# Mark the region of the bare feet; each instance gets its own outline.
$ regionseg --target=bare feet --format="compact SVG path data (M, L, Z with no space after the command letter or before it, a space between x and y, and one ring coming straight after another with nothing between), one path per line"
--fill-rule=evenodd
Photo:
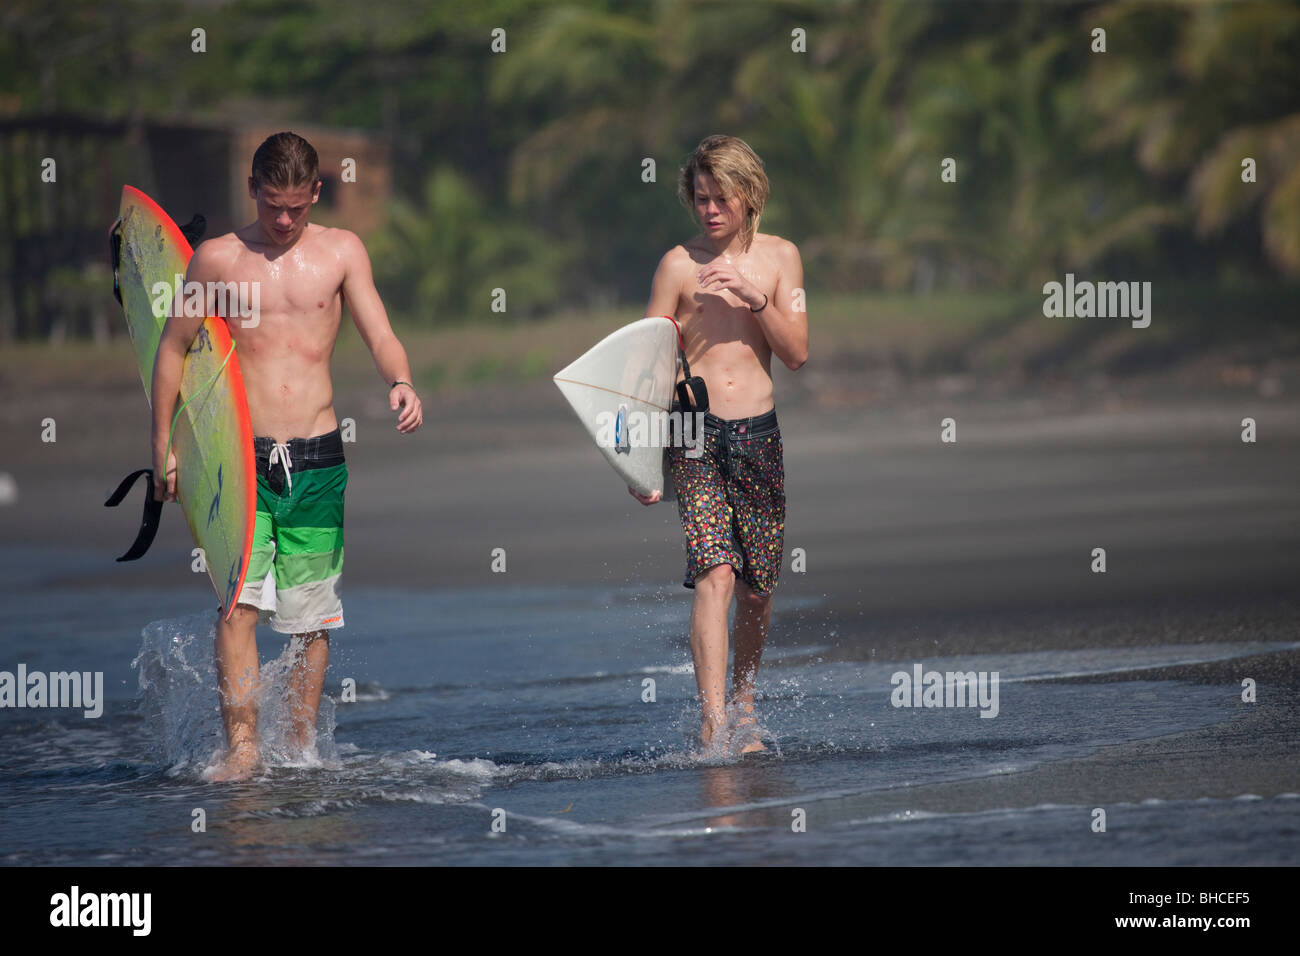
M702 749L706 753L716 749L717 745L725 742L726 719L725 714L714 712L705 715L702 720L700 736Z
M732 732L733 745L740 744L739 754L744 754L768 750L759 737L759 729L755 718L752 714L752 708L749 708L750 713L739 716L736 720Z
M228 753L225 759L204 773L204 779L210 782L232 782L248 780L261 768L260 755L255 745L240 745Z
M733 714L731 726L731 743L733 748L737 748L740 755L768 750L761 740L761 732L754 715L752 684L737 690L735 698L728 703Z
M704 717L701 724L701 756L711 757L767 751L760 737L760 731L750 705L747 711L728 719L726 715L713 713Z

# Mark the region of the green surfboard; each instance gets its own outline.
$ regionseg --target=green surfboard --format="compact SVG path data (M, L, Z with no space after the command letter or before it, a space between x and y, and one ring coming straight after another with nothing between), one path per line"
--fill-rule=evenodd
M225 319L207 317L185 358L171 442L178 461L177 498L198 547L202 549L206 568L227 619L231 613L247 572L256 515L256 476L251 425L243 379ZM121 244L115 267L124 315L133 341L146 397L150 396L154 361L174 291L182 283L193 250L173 220L151 198L132 186L123 187L119 222L113 229Z

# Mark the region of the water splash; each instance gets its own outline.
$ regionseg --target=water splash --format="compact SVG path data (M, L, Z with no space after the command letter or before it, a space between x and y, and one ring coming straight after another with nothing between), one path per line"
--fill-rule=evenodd
M149 623L142 631L142 645L131 666L137 671L139 712L145 719L153 751L179 771L191 764L205 765L222 750L224 739L216 690L216 676L213 656L214 618L211 612Z
M152 622L143 629L141 648L131 664L138 674L138 706L149 730L150 746L155 754L170 765L173 774L202 771L214 765L224 754L225 744L218 695L214 656L215 618L210 612ZM260 665L258 692L258 727L262 759L268 767L313 767L338 764L339 756L333 734L336 725L334 701L323 695L318 716L315 753L303 753L290 739L290 705L289 676L301 649L301 641L289 640L278 658Z

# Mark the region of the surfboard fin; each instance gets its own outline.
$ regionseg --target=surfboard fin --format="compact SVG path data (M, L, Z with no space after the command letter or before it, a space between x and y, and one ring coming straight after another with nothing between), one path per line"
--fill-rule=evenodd
M136 538L130 549L115 560L119 562L136 560L146 553L153 541L159 525L163 502L154 499L153 469L140 469L127 476L105 502L105 507L116 507L126 496L138 478L143 474L147 477L145 497L141 525Z
M122 241L121 226L122 222L120 217L110 231L110 263L113 276L113 293L120 306L123 304L120 288L119 277L119 270Z
M179 227L182 234L190 245L192 249L201 238L206 229L207 222L205 216L199 213L195 213L189 223L184 226Z

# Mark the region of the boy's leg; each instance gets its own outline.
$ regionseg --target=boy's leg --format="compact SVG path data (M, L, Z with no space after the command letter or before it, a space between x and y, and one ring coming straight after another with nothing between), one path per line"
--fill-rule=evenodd
M769 627L772 607L772 595L756 593L742 580L737 582L737 608L734 628L735 638L732 702L737 711L739 727L751 727L755 724L753 702L756 676ZM756 739L743 746L742 753L766 749L764 745Z
M260 747L257 725L258 655L256 641L256 629L262 608L272 606L270 596L263 594L266 579L272 568L276 549L274 518L276 496L265 476L265 460L258 459L257 506L252 546L245 581L229 620L223 620L219 610L214 647L219 697L227 743L227 757L206 775L211 780L240 780L249 778L260 764Z
M717 564L695 577L694 585L696 592L692 608L690 640L695 672L702 708L701 742L706 749L712 744L715 734L725 727L725 696L728 647L727 616L734 590L734 574L730 564Z
M316 723L329 659L329 630L342 626L341 573L344 555L343 525L347 467L343 461L341 438L337 430L327 435L289 442L294 465L290 504L281 506L277 524L277 546L275 565L277 584L277 611L270 623L275 630L292 635L292 643L298 645L287 683L290 740L302 751L314 752Z
M294 635L295 641L301 641L303 645L296 657L288 682L289 704L292 738L299 749L311 752L315 748L317 718L329 659L329 644L328 631L321 630L310 633Z
M735 621L735 654L732 701L737 712L737 728L756 729L753 704L755 681L771 619L772 595L779 578L783 556L785 511L783 448L775 411L730 428L732 472L727 494L735 519L735 533L745 560L737 589L737 609ZM764 749L756 735L742 745L742 753Z
M255 632L258 616L257 609L239 603L228 621L221 618L220 611L216 628L215 655L220 703L227 744L227 754L222 763L214 767L208 778L219 781L246 779L256 770L260 760L258 740L256 695L258 672L258 658Z

